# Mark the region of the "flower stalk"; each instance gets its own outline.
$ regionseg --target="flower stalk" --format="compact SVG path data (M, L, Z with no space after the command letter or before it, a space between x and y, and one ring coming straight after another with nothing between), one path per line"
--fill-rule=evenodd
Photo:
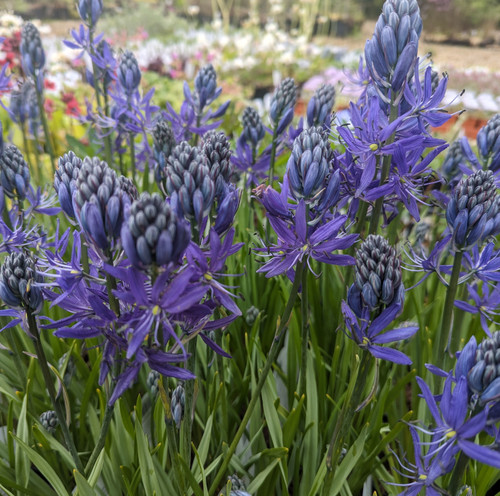
M244 433L246 428L262 390L272 366L283 344L290 317L292 312L302 279L302 274L304 271L305 261L301 261L297 266L294 281L287 304L281 319L265 364L260 374L259 380L251 398L243 418L240 423L240 426L235 434L221 465L209 489L209 496L214 496L221 481L224 476L239 442Z
M41 340L36 319L31 309L27 308L26 310L29 329L31 334L40 366L48 392L59 422L67 448L69 449L77 470L83 474L84 470L75 445L68 428L64 414L59 403L56 398L56 393L48 364Z

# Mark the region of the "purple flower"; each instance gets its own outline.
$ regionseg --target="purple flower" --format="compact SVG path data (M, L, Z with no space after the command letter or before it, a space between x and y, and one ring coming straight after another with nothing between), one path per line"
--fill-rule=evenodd
M341 232L347 219L346 214L335 217L321 225L314 227L308 225L305 202L301 200L298 205L295 212L290 221L286 221L271 214L267 215L270 223L278 237L278 243L271 247L258 250L262 252L267 251L267 256L272 258L256 272L264 272L268 278L290 271L298 262L306 259L311 270L308 259L312 258L320 262L341 266L354 264L354 258L348 255L332 254L336 250L343 250L348 248L357 240L357 234L346 235ZM280 208L279 203L275 208ZM268 197L272 202L272 198Z
M445 456L429 457L422 453L422 449L427 447L425 443L420 441L416 427L410 425L409 427L413 443L415 464L410 463L407 460L401 461L393 451L402 471L396 469L399 474L408 479L413 479L414 481L410 483L395 483L387 482L388 485L394 486L407 487L399 496L417 496L424 488L426 496L441 496L442 490L437 486L436 481L441 476L451 472L455 463L454 455L448 451Z
M471 285L467 285L469 299L473 301L473 303L459 300L455 301L455 306L464 311L474 314L479 314L482 328L487 335L491 337L491 333L489 329L489 322L499 326L499 323L494 320L500 314L497 310L500 305L500 288L497 283L490 292L490 287L486 284L482 284L482 294L479 293L479 289L477 284Z
M366 307L363 308L360 319L357 317L346 302L342 300L342 311L349 337L355 341L360 347L365 349L369 352L376 358L387 360L396 363L404 365L408 365L412 363L409 357L405 354L398 350L384 347L379 345L400 341L407 339L414 335L418 331L418 326L406 326L383 332L395 319L402 310L402 302L396 301L385 309L372 321L370 318L370 310Z
M433 445L429 452L428 456L447 456L461 451L470 458L500 469L500 453L485 446L477 444L469 440L474 438L487 427L488 408L484 408L477 415L469 416L469 394L466 376L462 375L456 379L456 385L452 391L453 377L451 372L447 377L439 407L428 386L423 379L417 376L417 381L422 391L423 396L437 426L430 431L433 436Z

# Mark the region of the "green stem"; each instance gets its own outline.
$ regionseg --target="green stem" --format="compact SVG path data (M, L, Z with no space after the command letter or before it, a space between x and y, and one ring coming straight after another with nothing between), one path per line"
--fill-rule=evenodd
M377 232L384 200L384 195L376 200L375 205L372 211L369 229L369 234L374 234ZM382 185L387 179L389 175L392 158L392 155L385 155L383 159L379 184ZM393 122L398 116L398 106L391 103L391 110L389 119L389 123ZM395 131L389 138L385 144L388 145L394 142L395 136Z
M191 446L192 428L194 416L195 404L194 398L195 390L195 378L184 382L185 398L185 412L182 425L181 442L181 454L188 466L191 466ZM187 361L187 369L193 372L196 364L196 345L197 341L195 337L188 342L188 352L190 355Z
M85 467L85 474L88 476L91 472L99 456L101 451L104 447L107 435L111 422L113 416L113 412L114 408L108 404L106 408L105 413L98 440Z
M273 187L274 175L274 171L276 155L277 147L277 137L278 139L277 132L279 123L278 119L273 129L272 141L271 148L270 165L269 170L269 184L271 188Z
M459 490L461 486L461 483L469 461L469 458L461 451L458 460L453 470L450 481L449 492L450 496L459 496Z
M168 443L167 448L174 468L174 472L177 483L180 490L180 494L185 494L185 486L182 468L181 468L178 455L179 452L177 443L175 423L173 418L170 399L163 385L163 378L161 378L158 383L160 396L165 412L165 419Z
M98 113L103 116L103 109L101 97L98 83L97 78L98 70L96 64L92 59L92 65L94 85L94 89L97 103L98 107ZM113 167L112 151L111 138L109 134L104 137L104 145L106 161L110 167ZM95 55L95 51L93 38L94 30L92 24L89 28L89 43L90 47L91 55ZM105 96L105 104L107 108L107 96L105 92L103 92ZM108 111L106 107L106 112L104 115L108 116Z
M83 466L79 457L76 447L69 431L65 416L56 398L56 392L51 374L41 341L35 316L32 313L30 309L26 310L29 328L31 333L39 363L41 368L45 383L60 425L66 445L70 452L75 464L76 469L81 473L84 474Z
M371 356L368 352L361 350L361 360L358 355L359 351L355 349L352 364L351 377L343 406L336 424L335 429L329 447L326 462L328 472L323 492L323 496L328 496L329 494L343 446L348 434L349 428L352 424L356 409L360 402L363 391L366 383L365 380L369 369ZM361 377L359 381L356 378Z
M309 331L309 317L307 291L307 278L308 272L303 270L302 279L301 306L301 363L300 384L299 391L300 395L306 394L306 380L307 358Z
M303 261L297 265L294 281L286 307L277 330L266 361L264 367L260 373L259 380L250 400L243 418L240 423L239 427L223 459L223 463L217 472L209 490L209 496L213 496L216 492L219 485L231 461L232 457L236 450L238 444L245 431L256 404L260 397L261 392L273 364L282 346L290 318L302 279L305 262Z
M451 277L448 285L445 302L443 310L443 316L439 335L437 340L438 345L435 349L435 363L443 363L443 350L445 353L445 363L449 361L448 355L446 352L449 348L450 339L452 338L451 333L451 325L453 317L454 303L457 290L463 254L463 251L457 251L455 254ZM448 364L446 364L443 369L447 370Z
M24 123L20 123L20 126L22 134L23 142L24 154L30 168L30 170L33 170L33 165L31 161L29 148L26 130ZM40 179L38 174L37 175L37 179L40 183L39 179Z
M119 303L112 291L116 289L117 287L116 281L113 276L107 273L106 276L106 285L109 299L109 303L111 308L115 313L118 317L120 314Z
M135 146L134 135L131 131L129 134L130 144L130 152L132 168L132 178L135 182L136 176L136 167L135 150Z
M46 142L47 150L50 156L53 173L55 173L55 155L54 150L52 144L51 137L45 112L43 105L42 94L39 90L37 85L35 85L37 100L38 105L45 137Z

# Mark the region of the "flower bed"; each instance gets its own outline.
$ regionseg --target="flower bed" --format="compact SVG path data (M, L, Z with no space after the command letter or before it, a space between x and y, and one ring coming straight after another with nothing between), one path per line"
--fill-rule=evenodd
M118 53L97 29L103 2L80 0L81 25L65 43L82 65L68 65L86 80L51 101L50 91L58 88L37 26L24 22L17 49L11 33L0 79L3 130L0 134L0 296L1 342L0 411L6 427L1 445L0 488L4 493L51 494L298 494L462 494L464 485L477 494L494 494L498 477L499 335L497 330L499 265L496 244L500 228L500 114L478 124L475 143L463 136L449 143L434 131L463 116L451 112L447 96L448 76L436 73L426 58L417 57L422 24L416 0L387 0L358 68L349 74L330 69L304 85L301 98L295 78L283 77L258 108L228 101L220 73L201 56L191 78L169 94L172 58L166 54L162 70L146 78L136 53L127 48ZM343 80L349 104L335 113L338 87ZM231 77L243 89L245 78Z

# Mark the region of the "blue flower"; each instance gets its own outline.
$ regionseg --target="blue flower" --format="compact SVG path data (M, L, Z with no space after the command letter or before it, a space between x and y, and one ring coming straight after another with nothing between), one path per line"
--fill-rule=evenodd
M300 200L294 213L288 221L275 216L268 210L267 216L271 225L278 237L278 243L268 248L259 249L260 252L266 252L271 259L259 268L257 272L265 272L268 278L290 271L300 261L306 259L309 266L309 259L312 258L323 263L345 266L355 264L352 256L340 254L332 254L336 250L343 250L349 248L357 240L358 234L346 234L342 232L347 219L347 215L339 215L321 225L311 226L307 223L311 220L306 218L306 206L304 200ZM277 209L284 208L276 196L270 193L268 188L264 194Z
M398 350L384 347L378 345L400 341L408 339L418 331L418 326L407 326L384 331L395 319L402 310L402 302L397 300L386 308L372 321L370 318L370 310L366 307L363 308L360 319L357 317L346 302L342 301L342 311L348 332L348 336L356 342L360 348L365 349L375 357L381 359L404 365L408 365L412 363L409 357L405 354Z

